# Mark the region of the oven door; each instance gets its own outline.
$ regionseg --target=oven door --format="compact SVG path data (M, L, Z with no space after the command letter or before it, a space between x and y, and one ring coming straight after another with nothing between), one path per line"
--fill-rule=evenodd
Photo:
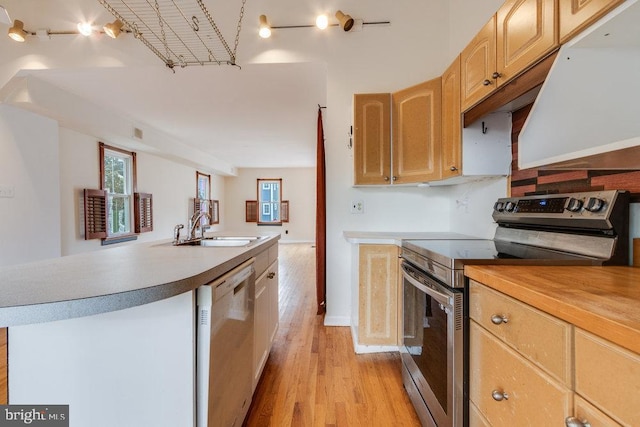
M445 286L434 280L425 273L404 261L402 265L403 283L403 344L401 348L402 361L426 405L431 416L438 427L463 426L463 292Z

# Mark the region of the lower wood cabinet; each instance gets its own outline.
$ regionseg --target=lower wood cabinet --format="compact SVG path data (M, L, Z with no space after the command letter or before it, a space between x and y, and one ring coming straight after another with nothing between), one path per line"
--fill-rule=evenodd
M264 369L279 324L278 289L278 261L276 260L257 278L255 286L254 313L254 348L253 391L255 389Z
M394 245L363 244L359 246L358 307L358 344L367 345L387 345L396 346L398 342L398 306L399 248Z
M640 425L640 355L632 352L504 294L471 280L469 288L470 346L470 399L469 414L470 426L581 426L600 427Z

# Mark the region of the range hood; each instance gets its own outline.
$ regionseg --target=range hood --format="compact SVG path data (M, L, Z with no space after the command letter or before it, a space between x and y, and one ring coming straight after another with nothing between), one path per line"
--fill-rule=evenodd
M561 48L526 121L519 137L519 168L524 169L534 167L542 167L550 169L640 169L640 0L628 0Z

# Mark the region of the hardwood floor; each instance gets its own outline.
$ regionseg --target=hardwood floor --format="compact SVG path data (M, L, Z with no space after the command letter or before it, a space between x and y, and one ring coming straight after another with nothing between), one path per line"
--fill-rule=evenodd
M287 426L421 426L402 384L399 353L383 353L359 355L354 353L349 327L323 327L323 316L316 316L315 289L315 249L309 244L280 244L279 249L280 325L274 344L245 422L247 427Z

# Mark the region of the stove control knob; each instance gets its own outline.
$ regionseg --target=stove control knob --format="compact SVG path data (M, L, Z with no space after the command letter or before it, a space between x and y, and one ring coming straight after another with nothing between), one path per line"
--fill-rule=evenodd
M592 197L593 198L589 198L585 206L585 210L592 212L597 212L601 210L603 208L605 203L604 200L598 198Z
M504 203L502 202L496 202L494 206L494 210L499 212L503 212L504 210Z
M505 210L508 212L513 212L516 206L513 202L510 201L505 204Z
M568 203L566 209L571 212L577 212L581 210L583 206L583 201L579 199L574 198L570 198Z

